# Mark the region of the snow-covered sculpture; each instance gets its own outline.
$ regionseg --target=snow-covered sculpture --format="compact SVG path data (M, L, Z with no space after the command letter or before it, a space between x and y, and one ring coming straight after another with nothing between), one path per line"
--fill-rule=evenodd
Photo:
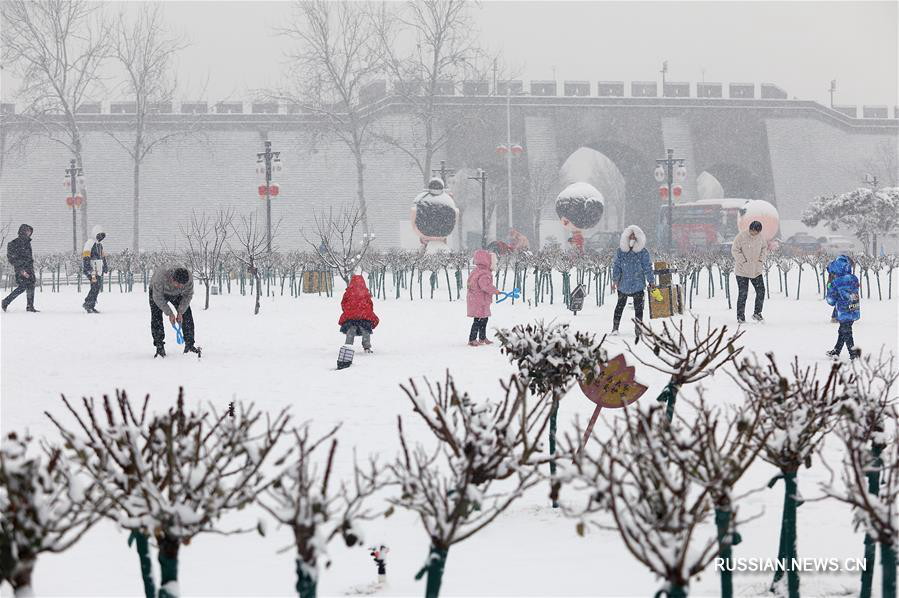
M779 215L777 209L770 203L764 200L748 200L740 209L740 216L738 220L738 227L740 231L747 230L752 222L758 220L762 225L762 234L768 242L772 241L779 229Z
M459 212L452 197L446 190L443 181L439 178L432 178L429 182L427 190L419 194L413 202L411 213L411 220L413 228L420 237L422 245L426 245L426 252L431 253L448 250L446 240L453 231L459 219Z
M582 182L577 182L569 185L558 195L555 205L556 212L560 219L564 228L572 233L570 243L579 250L583 250L583 231L597 225L602 217L604 208L604 200L602 194L594 187L588 183Z

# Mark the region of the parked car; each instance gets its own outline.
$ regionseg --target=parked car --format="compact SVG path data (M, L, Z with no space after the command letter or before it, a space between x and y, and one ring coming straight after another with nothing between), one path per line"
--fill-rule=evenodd
M856 245L854 241L846 237L839 235L830 235L819 237L818 240L821 244L824 251L831 254L846 254L854 251Z
M783 242L781 246L782 251L788 255L800 255L818 252L822 247L822 243L818 238L806 233L796 233Z

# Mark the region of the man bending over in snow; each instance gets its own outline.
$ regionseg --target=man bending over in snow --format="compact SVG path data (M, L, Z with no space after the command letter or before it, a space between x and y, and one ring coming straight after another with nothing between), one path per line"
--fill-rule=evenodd
M155 357L165 357L164 343L165 335L161 314L165 313L172 325L176 323L181 324L185 343L184 352L194 352L199 354L200 350L194 345L194 324L190 305L193 295L193 279L189 270L179 265L169 265L158 268L153 274L150 285L149 300L151 315L151 331L156 351ZM169 303L175 306L177 311L172 310Z

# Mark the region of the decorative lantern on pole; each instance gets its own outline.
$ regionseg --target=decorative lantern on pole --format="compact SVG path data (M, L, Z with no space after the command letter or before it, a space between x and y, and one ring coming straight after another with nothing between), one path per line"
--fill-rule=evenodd
M272 182L273 175L281 172L283 167L280 157L280 152L273 152L271 148L271 142L267 140L264 143L264 151L257 153L257 162L256 170L258 175L260 175L260 183L258 187L258 192L261 198L266 201L266 244L267 252L271 253L271 198L279 195L280 191L280 186L276 183Z
M669 148L666 152L666 158L656 159L657 165L654 171L654 176L657 182L661 183L659 190L660 198L668 203L667 218L667 234L666 245L667 251L671 252L673 241L673 199L680 199L683 193L683 188L681 184L686 178L685 160L673 157L674 150Z
M76 166L76 160L71 158L69 168L65 169L64 189L66 190L66 205L72 209L73 239L73 252L77 257L78 251L76 218L76 209L82 206L84 202L84 198L82 192L85 188L85 181L82 168Z

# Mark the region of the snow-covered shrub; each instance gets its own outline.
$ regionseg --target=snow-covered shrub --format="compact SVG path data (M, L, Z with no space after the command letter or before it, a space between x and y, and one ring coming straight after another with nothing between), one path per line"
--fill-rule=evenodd
M332 475L337 443L336 434L339 426L316 440L310 438L309 424L305 424L302 428L293 432L295 441L288 463L280 468L273 481L259 498L259 504L281 524L291 528L297 552L296 565L297 582L295 587L300 598L312 598L316 597L320 563L331 565L327 558L327 545L335 536L342 536L347 546L361 545L364 541L358 522L374 517L374 513L364 508L364 501L380 488L378 463L372 458L365 469L355 466L352 480L333 480ZM315 451L327 443L329 448L324 460Z
M683 385L693 383L713 374L724 365L735 360L743 348L735 344L745 332L739 331L730 334L726 325L719 328L713 327L709 318L703 331L697 318L692 319L692 331L683 329L686 318L681 318L678 323L662 321L661 330L655 330L650 323L640 320L634 320L640 336L661 363L654 361L647 361L637 352L627 344L629 350L637 361L670 376L669 383L656 400L667 403L667 413L669 420L672 418L678 392Z
M665 582L663 590L669 598L685 598L691 578L699 575L716 556L717 537L701 531L701 527L709 519L714 505L710 486L697 479L690 458L672 458L672 452L694 434L686 422L669 422L662 407L655 405L644 411L636 407L623 409L623 418L617 419L609 437L603 440L594 434L594 442L581 450L579 433L568 437L566 458L560 466L559 480L587 497L582 505L568 500L563 507L564 514L578 520L577 530L582 536L587 525L618 532L626 549L641 563Z
M33 437L10 432L3 440L0 450L0 548L0 584L6 580L12 587L16 596L30 596L32 591L32 575L40 553L60 553L72 546L100 518L99 513L108 506L100 497L99 489L94 485L81 480L59 448L45 446L39 455Z
M772 353L766 353L767 364L760 364L756 358L746 358L737 366L734 378L745 394L747 409L754 410L760 405L764 415L755 432L760 441L764 438L761 458L779 469L780 473L769 481L769 488L782 478L785 487L779 558L793 559L797 557L796 509L802 503L797 484L797 474L801 466L811 467L813 456L821 445L825 435L831 429L838 404L839 364L833 364L824 380L819 377L817 367L801 369L797 358L793 361L790 374L781 374ZM788 573L787 589L791 598L799 595L799 575L796 569L791 568ZM776 585L783 578L783 570L778 569L773 580Z
M251 530L221 530L218 521L230 511L247 507L272 481L263 476L261 466L271 454L289 419L286 409L273 416L255 410L253 404L233 403L221 413L213 405L187 410L181 388L175 405L162 414L148 414L149 394L139 410L135 409L123 391L117 391L114 401L105 395L100 403L84 398L80 410L63 397L63 402L78 424L72 431L51 414L46 414L60 431L68 454L97 485L112 506L102 514L131 532L131 539L136 540L146 589L153 587L147 539L152 536L158 544L161 573L160 598L165 598L164 591L177 587L178 548L200 533L230 534Z
M529 405L527 384L515 375L503 387L506 395L497 402L477 402L466 393L460 393L448 373L445 384L427 385L428 396L423 395L412 381L403 388L412 402L415 412L420 415L439 442L433 450L420 445L410 447L403 429L402 418L398 417L402 454L388 467L400 493L387 499L391 504L417 513L430 541L429 556L417 579L427 573L426 597L435 598L439 593L445 563L450 547L474 535L493 521L529 488L539 481L534 465L540 446L539 439L547 424L547 402L542 400Z

